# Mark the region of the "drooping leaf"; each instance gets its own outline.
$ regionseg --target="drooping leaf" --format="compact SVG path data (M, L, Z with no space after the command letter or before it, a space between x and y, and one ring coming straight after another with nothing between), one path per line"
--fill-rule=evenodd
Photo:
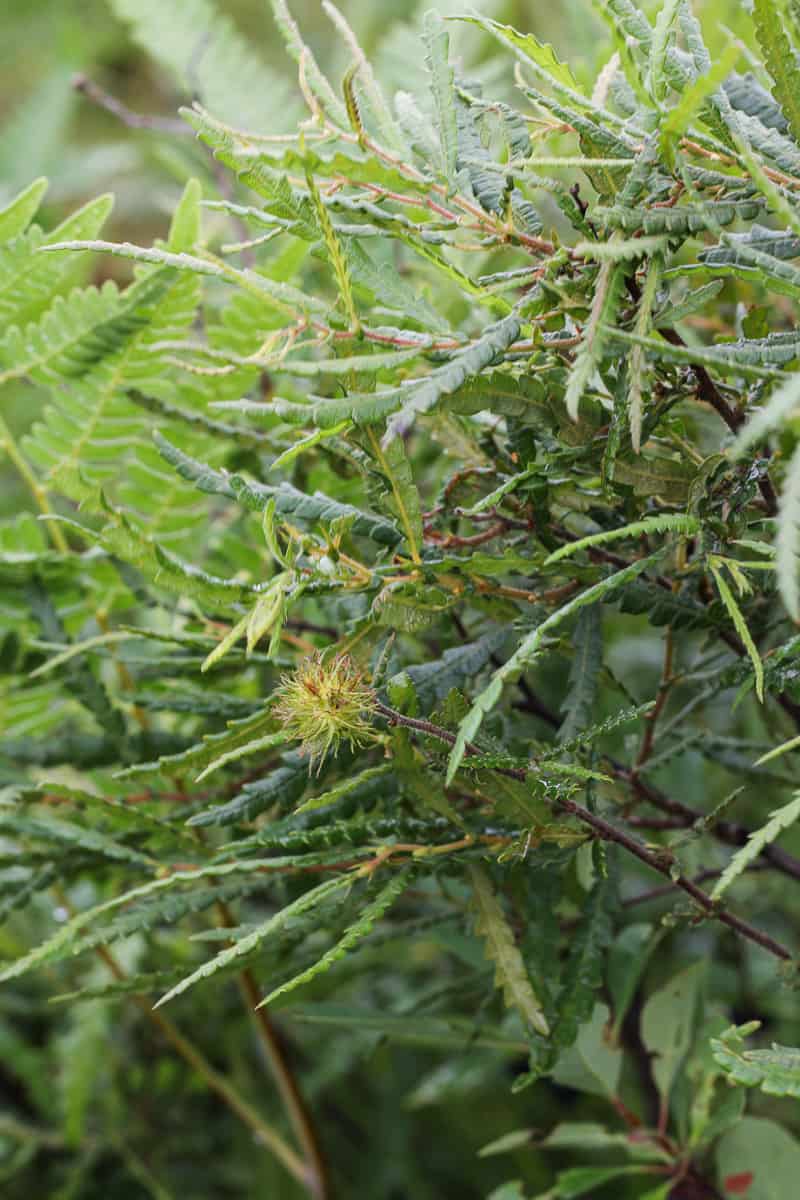
M549 1036L550 1029L527 973L524 962L502 908L492 888L491 882L485 871L477 866L471 866L469 871L475 907L477 915L476 929L485 939L487 955L496 967L495 984L503 991L507 1004L516 1008L527 1025L543 1036Z
M235 942L170 989L157 1003L156 1008L165 1004L202 980L208 978L250 952L262 943L266 937L284 927L289 920L316 906L328 897L351 885L351 878L345 874L327 880L306 892L260 925L252 932Z
M375 898L361 909L356 921L348 927L341 939L333 946L312 966L271 991L261 1004L266 1005L293 990L309 982L329 969L337 961L343 957L362 939L369 934L374 926L410 883L413 872L411 868L406 868L397 873L379 892Z

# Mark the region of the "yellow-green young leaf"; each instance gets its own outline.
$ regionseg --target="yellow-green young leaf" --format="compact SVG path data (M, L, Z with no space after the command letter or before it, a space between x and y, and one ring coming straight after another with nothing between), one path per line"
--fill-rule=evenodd
M458 140L454 88L454 72L448 61L449 51L449 38L440 15L431 10L424 15L424 38L426 46L426 64L430 75L431 89L435 102L444 173L451 187L455 185L458 147Z
M281 624L284 607L284 595L283 586L286 573L281 573L266 592L259 597L249 617L247 627L247 655L251 654L263 636L272 630L276 623Z
M48 186L48 179L41 177L32 183L4 208L0 212L0 243L6 242L24 232L35 215Z
M307 450L330 438L338 436L347 431L351 426L351 422L345 420L327 429L317 430L301 438L293 445L279 455L270 465L270 471L283 469ZM368 357L365 362L369 363Z
M763 54L765 63L774 82L772 92L782 109L791 129L795 142L800 142L800 71L786 29L785 19L780 5L774 0L754 0L753 14L757 39Z
M200 238L200 221L202 193L202 186L196 178L190 178L172 217L166 248L173 253L189 252L197 246Z
M709 565L722 601L732 620L735 628L745 647L753 665L756 683L756 692L759 700L763 703L764 697L764 674L763 665L757 648L738 604L731 590L718 567L713 560L709 558Z
M793 620L800 623L800 589L798 583L798 574L800 570L800 447L792 455L781 496L775 545L776 551L775 563L779 591L786 607Z
M287 561L278 539L276 524L276 503L274 495L267 500L262 515L262 530L267 547L274 560L283 566L287 567Z
M630 352L628 367L628 403L631 440L635 454L640 452L643 411L643 379L646 368L643 346L636 344ZM661 254L656 254L648 265L647 275L638 308L635 329L637 335L644 337L648 334L652 319L652 311L663 268L663 259Z
M326 806L355 790L371 780L393 772L395 768L393 762L366 769L348 777L336 784L325 792L310 798L298 806L295 810L297 814L309 812Z
M711 894L713 900L719 900L728 888L759 856L766 846L770 845L783 831L795 823L800 817L800 790L790 802L770 814L770 819L762 828L751 833L745 845L734 854L724 871L717 881Z
M539 474L540 468L535 464L517 473L505 481L471 507L462 511L463 517L470 517L476 515L496 506L504 497L512 492L528 479L535 477Z
M486 17L459 17L453 19L466 21L479 27L490 33L502 44L515 51L518 57L531 68L540 80L558 85L573 95L580 96L580 88L569 66L559 59L552 45L540 42L533 34L523 34L512 27Z
M323 235L327 252L337 283L340 297L349 321L350 332L356 334L361 327L355 307L348 264L346 257L327 210L323 203L311 172L306 169L306 184L319 226Z
M760 766L800 747L800 734L782 743L757 759L753 765Z
M181 752L170 755L164 755L156 761L139 763L131 767L123 768L116 774L119 779L160 773L171 775L202 768L219 759L221 755L253 741L255 735L260 735L274 721L270 709L263 709L242 719L228 721L225 729L218 733L204 735L200 741Z
M549 1036L549 1026L532 986L521 954L517 946L501 905L494 893L490 879L483 869L477 866L470 866L469 871L475 909L477 914L476 929L485 939L486 955L496 965L495 984L502 990L507 1004L515 1008L528 1026L543 1036Z
M625 269L622 264L614 264L612 260L606 258L602 263L597 279L589 318L568 379L565 395L566 410L572 420L577 420L580 401L587 386L600 361L604 341L607 335L607 327L613 324L624 280Z
M233 625L211 653L207 656L202 665L201 669L204 673L223 658L226 654L246 632L251 618L251 614L247 614Z
M288 739L286 733L282 731L277 731L239 746L224 753L209 764L196 778L196 782L200 782L215 772L231 762L247 756L285 744Z

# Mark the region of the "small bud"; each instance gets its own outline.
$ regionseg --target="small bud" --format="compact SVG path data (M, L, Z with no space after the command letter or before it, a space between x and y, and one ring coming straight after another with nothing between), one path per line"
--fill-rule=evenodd
M375 694L358 668L348 656L341 654L325 661L320 653L304 659L293 674L283 676L275 694L277 699L273 712L289 736L301 742L301 753L308 754L310 770L316 760L318 769L328 752L337 753L340 744L347 741L352 749L378 739L378 734L369 719L375 708Z

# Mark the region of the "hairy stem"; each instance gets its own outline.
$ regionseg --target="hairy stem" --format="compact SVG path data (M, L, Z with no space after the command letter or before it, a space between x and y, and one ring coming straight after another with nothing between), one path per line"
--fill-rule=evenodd
M727 910L720 907L699 886L682 874L674 872L675 860L668 850L652 850L637 839L571 799L562 799L557 802L563 810L571 814L588 827L601 839L618 845L656 872L671 880L672 884L684 891L707 916L714 918L782 960L791 961L792 953L775 939ZM431 722L410 718L382 704L377 704L377 711L392 723L417 730L451 745L455 743L455 735ZM526 779L527 771L517 768L495 768L496 772L522 781ZM480 754L478 748L468 742L465 755Z

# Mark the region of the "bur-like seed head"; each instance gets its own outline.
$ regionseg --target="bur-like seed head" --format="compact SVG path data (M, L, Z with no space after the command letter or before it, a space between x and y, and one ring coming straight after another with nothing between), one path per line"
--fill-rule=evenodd
M308 755L310 769L316 764L318 769L328 752L336 753L343 741L356 748L375 740L378 735L370 720L376 701L375 694L354 662L346 654L324 659L320 653L304 659L294 673L282 676L273 712L289 736L301 742L300 752Z

